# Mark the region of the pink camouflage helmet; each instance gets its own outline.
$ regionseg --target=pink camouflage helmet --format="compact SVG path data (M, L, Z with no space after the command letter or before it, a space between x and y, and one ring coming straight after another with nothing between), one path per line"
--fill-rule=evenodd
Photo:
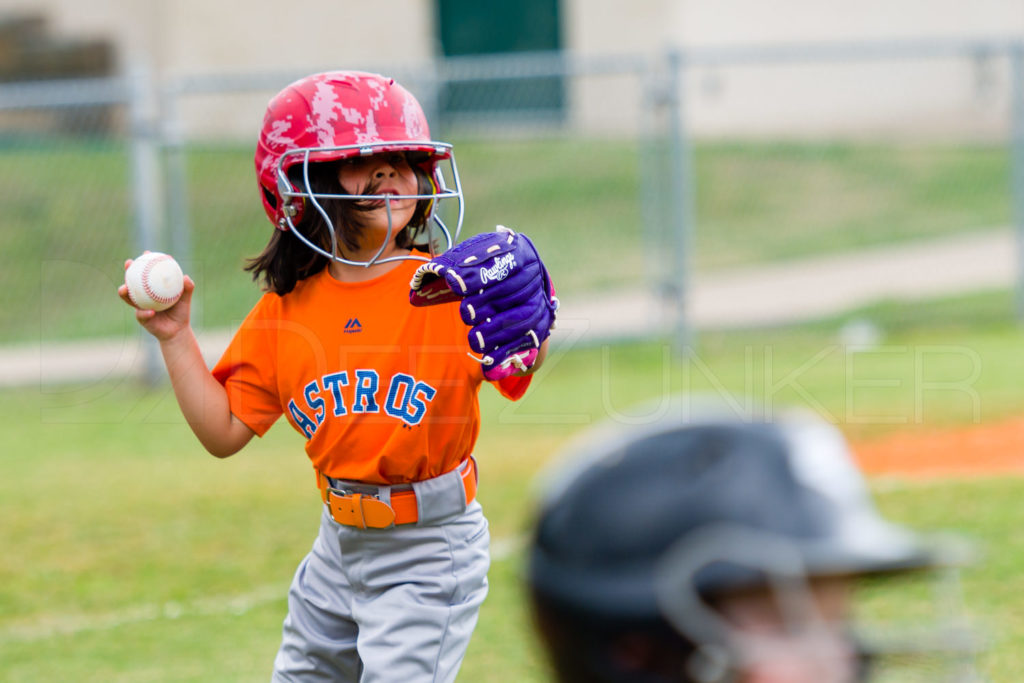
M308 164L395 151L420 152L412 161L430 177L433 192L420 195L391 195L371 196L386 201L413 198L431 201L427 223L439 228L447 244L435 250L444 251L457 241L464 212L462 194L452 145L431 140L427 120L417 99L393 79L376 74L356 71L331 71L312 75L289 84L270 101L259 136L254 160L264 208L271 222L280 230L290 230L309 247L329 258L360 265L369 265L378 261L376 257L368 262L352 262L315 246L296 228L310 204L331 222L318 201L320 197L366 200L367 196L313 194L295 185L289 178L289 169L302 164L304 173ZM458 199L458 216L454 234L437 215L437 199ZM452 183L449 189L440 162L447 162ZM439 246L430 238L431 252ZM400 258L429 259L413 256Z

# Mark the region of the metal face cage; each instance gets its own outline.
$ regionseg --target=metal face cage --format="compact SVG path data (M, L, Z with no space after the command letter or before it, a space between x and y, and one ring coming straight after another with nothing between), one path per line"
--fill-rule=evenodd
M285 152L278 161L276 174L279 193L282 199L284 208L281 228L290 230L307 246L325 257L344 264L367 267L375 264L401 260L429 261L432 257L449 249L457 242L464 218L464 199L453 148L450 143L414 141L390 141L381 143L332 147L300 148ZM428 175L434 193L408 195L378 194L361 195L316 193L297 189L288 176L287 170L301 163L304 188L310 188L309 163L331 161L395 151L424 153L436 160ZM321 202L330 199L361 201L374 200L383 201L388 219L388 232L378 251L367 261L356 261L343 257L338 248L337 228ZM417 244L428 247L430 257L413 254L380 258L397 233L392 217L391 205L394 200L427 200L431 202L425 221L425 239L417 240ZM299 229L296 219L303 210L308 210L310 206L318 212L330 228L331 253L316 245ZM454 231L449 228L438 210L440 200L457 199L457 216Z

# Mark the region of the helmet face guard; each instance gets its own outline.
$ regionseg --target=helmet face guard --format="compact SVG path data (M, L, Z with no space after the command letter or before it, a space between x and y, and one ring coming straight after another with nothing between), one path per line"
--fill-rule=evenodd
M654 579L661 615L696 648L688 664L699 681L732 681L735 673L756 667L781 655L795 659L806 675L815 672L816 680L849 682L865 680L862 649L846 619L822 613L812 586L815 576L807 566L804 552L792 539L748 527L725 524L713 524L698 530L671 547L657 563ZM779 615L781 629L756 632L737 627L716 607L709 603L701 590L703 570L723 563L758 578L758 584ZM766 609L760 603L756 609Z
M409 199L427 202L423 234L416 234L413 244L434 254L445 250L457 241L464 214L462 190L451 144L432 141L424 112L414 95L392 79L373 73L354 71L333 71L310 75L287 86L269 102L258 140L254 160L264 209L274 228L293 232L299 240L323 256L342 263L365 266L390 260L426 258L411 255L380 258L405 226L393 223L392 202ZM356 195L310 192L310 165L390 152L401 152L416 156L408 162L428 178L429 191L414 195ZM388 234L379 250L367 261L348 260L339 250L338 229L323 203L327 201L382 201L388 217ZM303 233L304 217L315 210L327 225L331 245L317 244ZM437 209L441 199L457 199L458 205L454 229L448 227Z
M707 525L679 540L657 560L653 574L660 616L695 647L686 667L694 680L709 683L733 683L741 673L780 665L804 672L805 679L829 683L850 683L872 680L937 680L978 681L975 658L983 649L969 622L960 584L959 567L945 565L910 567L905 571L869 568L863 574L852 568L821 570L815 558L832 554L835 549L744 526L726 523ZM912 595L902 607L915 616L908 618L879 617L862 614L864 588L869 594L883 584L870 579L901 580L889 590ZM774 614L769 627L746 628L733 620L722 598L738 595L754 603L748 614ZM729 575L741 582L757 577L744 591L706 594L708 584ZM845 615L819 601L819 589L844 594Z
M332 260L350 265L365 266L399 260L428 260L452 247L458 239L464 216L463 194L452 145L440 142L396 141L384 143L293 149L282 154L277 164L277 190L281 200L282 214L278 228L290 231L309 248ZM321 193L303 190L295 186L288 174L292 168L301 167L302 187L310 188L310 164L396 151L417 152L429 155L429 161L417 165L426 175L433 192L413 195L375 194L364 195ZM388 231L377 252L367 261L356 261L344 257L339 250L337 227L323 205L324 200L364 201L371 200L383 201L388 218ZM399 200L430 201L424 219L423 234L417 236L416 244L426 248L431 257L411 254L381 258L388 245L405 226L401 226L396 230L391 211L392 202ZM315 210L328 226L331 243L330 252L315 244L302 232L301 223L309 210ZM457 205L454 231L448 227L438 210L440 200L455 200ZM449 166L445 174L442 164Z

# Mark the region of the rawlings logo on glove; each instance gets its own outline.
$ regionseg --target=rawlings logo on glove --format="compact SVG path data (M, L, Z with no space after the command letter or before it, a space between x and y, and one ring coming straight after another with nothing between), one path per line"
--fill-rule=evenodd
M515 255L510 253L497 259L492 267L488 268L481 268L480 273L481 283L486 284L490 281L497 281L504 280L508 275L510 270L515 267Z
M495 232L476 235L417 268L410 284L410 303L416 307L460 301L460 313L464 322L472 327L468 336L471 348L482 355L485 378L494 381L528 369L535 362L539 348L554 327L558 303L548 274L532 242L526 236L499 225Z

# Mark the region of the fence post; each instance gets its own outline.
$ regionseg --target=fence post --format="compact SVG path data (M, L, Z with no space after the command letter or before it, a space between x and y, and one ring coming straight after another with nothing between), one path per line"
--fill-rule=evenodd
M165 203L170 252L190 274L198 276L202 275L202 265L194 260L191 226L188 215L188 194L186 160L183 126L179 106L182 90L176 83L161 90L161 148L163 152L165 165L165 187L162 195ZM202 328L201 297L196 297L192 302L190 315L194 327Z
M162 226L162 185L159 154L159 112L158 95L151 70L144 63L137 63L130 72L131 159L133 202L137 254L146 249L161 250ZM142 333L143 379L147 384L154 385L161 380L163 373L158 344L151 335Z
M676 349L681 355L694 341L689 316L687 300L690 294L690 275L693 222L693 196L696 185L693 170L692 150L686 126L685 87L684 79L686 64L684 52L674 47L667 54L669 91L667 95L669 138L669 205L670 227L676 268L670 268L670 288L674 313L673 328Z
M1016 263L1015 310L1017 323L1024 322L1024 42L1016 41L1010 46L1011 74L1011 141L1010 145L1011 159L1011 188L1013 220L1016 246Z
M444 86L443 59L439 57L429 61L427 66L423 71L419 72L421 88L417 95L431 129L433 140L445 140L448 136L448 123L445 119L441 100L442 90Z

